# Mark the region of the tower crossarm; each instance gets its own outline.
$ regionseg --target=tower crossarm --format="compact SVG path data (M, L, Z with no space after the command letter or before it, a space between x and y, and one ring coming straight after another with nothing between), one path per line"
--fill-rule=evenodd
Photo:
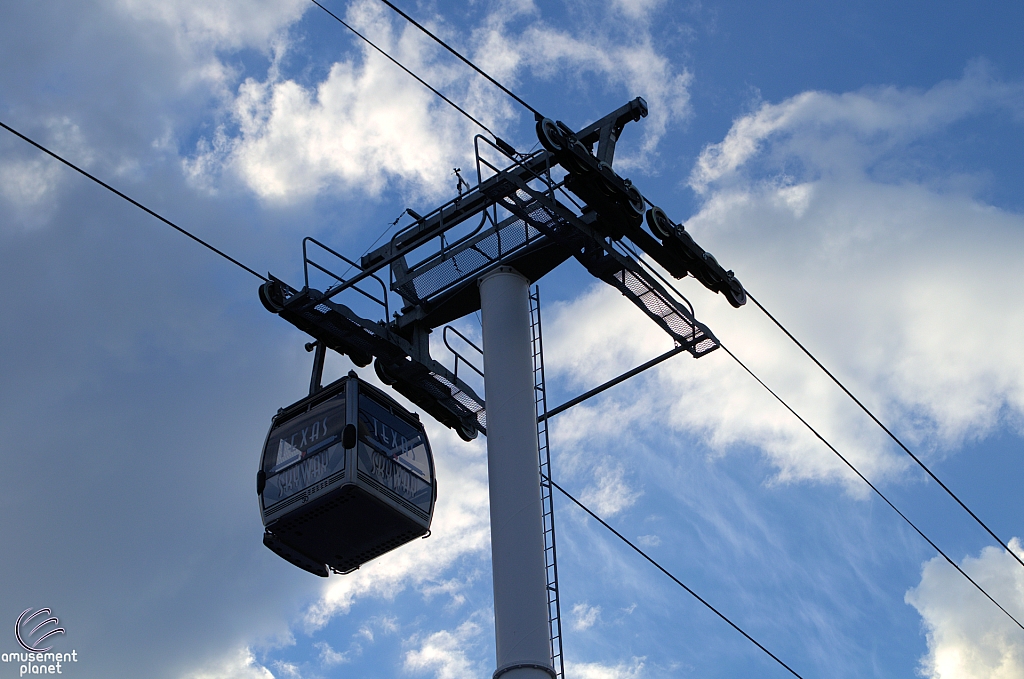
M471 439L479 432L486 433L486 416L484 400L459 378L429 355L428 329L420 326L410 333L411 341L393 332L387 325L360 317L347 306L326 298L322 292L308 288L298 291L272 277L261 289L260 296L266 308L336 352L347 355L359 366L365 366L376 358L375 368L380 378L444 425L454 429L464 438Z
M747 301L743 287L732 271L727 271L713 256L698 245L682 224L675 224L660 207L653 206L648 210L648 202L630 180L619 176L611 167L615 143L625 124L632 120L638 120L647 114L647 104L640 97L579 132L574 132L563 123L546 118L539 120L536 128L539 141L551 155L553 161L569 173L564 182L566 188L586 203L586 211L595 212L599 217L598 226L605 235L615 240L628 238L677 279L691 274L707 288L723 294L734 307L742 306ZM645 231L643 227L645 221L650 232Z
M521 201L535 208L532 212L511 203L506 204L507 208L526 222L550 230L549 238L556 241L565 248L593 275L618 290L696 358L719 348L719 342L705 325L696 320L689 308L672 295L632 257L616 249L613 241L603 234L598 223L600 219L591 211L578 216L556 200L526 185L520 185L519 194L529 197L529 201ZM547 219L543 226L536 220L539 215Z
M642 97L638 97L615 111L577 132L576 136L583 144L592 149L597 142L596 158L600 161L611 165L613 159L615 146L622 131L628 122L635 122L648 115L648 104Z
M478 282L499 267L511 267L532 284L572 256L591 274L618 290L695 358L720 347L711 330L696 320L687 302L670 293L646 264L619 243L626 238L676 278L692 274L708 288L725 294L734 307L746 301L740 282L657 207L650 208L638 189L611 169L615 145L625 125L647 115L647 104L639 97L578 132L544 117L536 125L543 149L525 155L477 136L477 185L469 187L457 169L459 195L423 217L408 209L415 222L354 263L313 238L303 242L306 283L300 291L273 277L259 289L265 307L318 340L324 346L351 357L360 367L373 363L378 376L433 417L467 439L486 432L486 403L474 390L429 355L430 331L482 308ZM337 300L357 292L383 307L384 319L368 320ZM358 271L347 278L307 253L307 244L318 252ZM322 292L310 286L311 269L335 281ZM402 309L390 318L389 289L403 299ZM383 288L380 299L357 286L372 279ZM389 286L376 274L389 266ZM490 161L490 147L499 159Z

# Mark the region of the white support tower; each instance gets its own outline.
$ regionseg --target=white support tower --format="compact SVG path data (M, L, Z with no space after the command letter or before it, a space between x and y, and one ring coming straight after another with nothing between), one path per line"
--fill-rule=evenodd
M528 279L509 267L499 267L479 280L483 333L485 392L487 396L487 442L497 668L492 679L554 679L556 671L552 668L540 477Z
M479 433L487 436L497 667L493 679L561 679L563 669L544 391L538 314L531 343L529 281L537 281L569 259L575 258L590 274L618 290L670 336L679 348L699 358L720 347L716 338L650 263L629 247L630 242L677 279L690 274L738 308L746 301L742 285L659 208L651 207L636 187L611 169L615 143L626 124L647 116L647 103L639 97L576 133L561 123L543 118L537 128L541 149L522 155L501 141L475 137L477 184L424 216L408 210L414 222L355 262L312 238L303 239L304 284L297 289L272 276L259 288L262 305L332 350L348 355L360 366L373 362L377 376L428 414L469 441ZM430 356L430 332L479 309L482 313L486 402L458 376L458 354L454 373ZM378 321L359 314L359 303L384 316ZM402 298L401 312L391 312L391 292ZM325 277L320 285L310 281L310 275Z

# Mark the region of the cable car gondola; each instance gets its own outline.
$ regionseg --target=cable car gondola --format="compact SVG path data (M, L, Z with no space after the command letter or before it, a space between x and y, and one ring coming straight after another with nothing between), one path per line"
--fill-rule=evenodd
M404 409L390 397L351 373L277 413L268 434L256 480L264 529L264 544L288 562L324 578L332 571L343 574L429 531L436 494L433 462L426 434L418 416Z

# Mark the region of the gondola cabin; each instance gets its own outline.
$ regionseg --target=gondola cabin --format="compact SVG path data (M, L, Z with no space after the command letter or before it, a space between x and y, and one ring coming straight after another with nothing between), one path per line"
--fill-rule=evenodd
M417 416L405 410L385 393L350 374L279 412L272 421L256 482L264 528L264 544L284 559L312 573L326 577L330 571L344 573L428 532L436 495L433 461L425 431Z

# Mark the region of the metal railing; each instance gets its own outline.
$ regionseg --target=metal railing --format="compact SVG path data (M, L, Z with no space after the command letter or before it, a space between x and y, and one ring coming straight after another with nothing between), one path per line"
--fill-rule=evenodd
M453 373L457 379L459 376L459 366L460 362L474 371L479 377L483 378L484 372L456 350L449 341L449 331L461 339L473 349L481 355L482 361L483 350L454 327L447 324L443 329L442 335L443 343L455 358L454 368Z
M320 271L343 285L349 281L344 276L353 268L362 273L360 265L341 254L314 238L306 236L302 242L304 281L305 287L309 289L309 271L310 267ZM311 259L308 253L307 243L311 243L334 256L349 265L349 269L339 275L330 270L325 266ZM374 273L370 273L369 277L374 279L381 285L382 295L380 299L353 284L349 287L384 308L384 321L390 320L390 310L388 300L388 288L382 279Z

